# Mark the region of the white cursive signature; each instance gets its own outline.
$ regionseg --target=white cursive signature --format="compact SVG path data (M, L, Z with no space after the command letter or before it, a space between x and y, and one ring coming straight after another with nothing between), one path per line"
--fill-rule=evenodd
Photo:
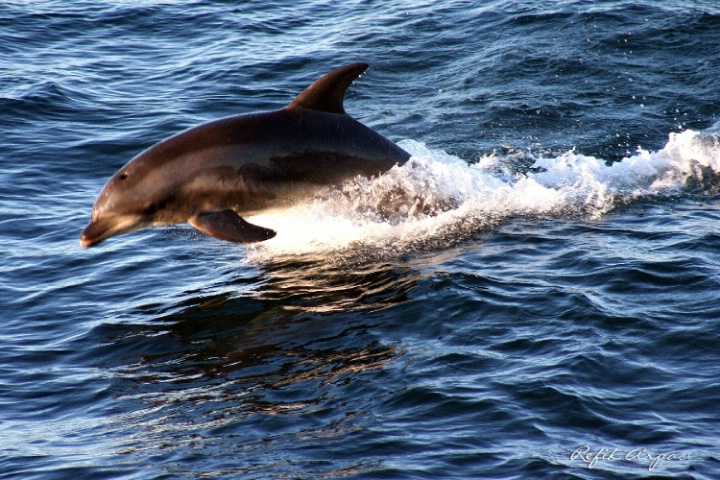
M570 457L572 461L579 460L583 462L591 469L596 467L599 462L607 461L608 462L624 460L636 462L648 465L648 470L651 471L655 469L661 461L687 461L691 458L689 453L664 452L665 453L652 452L648 449L644 447L633 448L629 450L621 450L617 448L604 448L594 449L587 445L583 445L574 450Z

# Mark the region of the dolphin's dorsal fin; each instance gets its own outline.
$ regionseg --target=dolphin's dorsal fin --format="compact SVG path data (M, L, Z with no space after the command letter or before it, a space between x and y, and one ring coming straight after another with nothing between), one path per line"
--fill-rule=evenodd
M323 112L344 114L343 100L345 92L351 83L368 68L368 64L362 63L353 63L333 70L316 81L302 92L289 104L287 108L304 108Z

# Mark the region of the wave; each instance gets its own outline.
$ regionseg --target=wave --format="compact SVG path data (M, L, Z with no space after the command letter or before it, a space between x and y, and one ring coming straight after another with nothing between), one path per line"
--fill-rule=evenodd
M284 255L313 254L336 251L362 252L368 249L394 254L425 248L433 248L455 243L515 217L572 217L599 218L618 206L644 198L667 194L687 193L716 194L720 191L720 124L707 131L688 130L671 134L665 147L654 152L639 148L634 154L616 162L581 154L573 150L554 156L535 155L531 153L491 154L483 156L471 163L411 140L399 143L413 156L405 165L395 167L380 177L369 179L359 177L339 188L322 192L310 201L285 210L256 216L252 221L276 230L279 234L269 241L249 246L248 261L259 261Z

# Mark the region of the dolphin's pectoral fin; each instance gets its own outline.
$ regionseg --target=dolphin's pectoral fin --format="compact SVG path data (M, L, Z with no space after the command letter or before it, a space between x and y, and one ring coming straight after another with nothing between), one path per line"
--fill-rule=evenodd
M254 225L246 221L242 218L233 210L228 209L217 212L202 213L192 217L187 221L195 228L204 233L223 240L244 243L260 242L274 237L277 233L270 229Z

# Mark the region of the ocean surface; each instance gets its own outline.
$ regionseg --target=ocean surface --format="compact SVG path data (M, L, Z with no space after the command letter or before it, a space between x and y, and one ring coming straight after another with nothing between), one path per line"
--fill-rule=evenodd
M324 1L310 2L10 0L0 6L0 479L547 479L720 478L720 4L714 0L624 1ZM346 111L411 152L412 160L376 179L356 179L291 208L250 219L279 233L272 240L251 246L209 238L186 225L145 230L113 238L90 250L78 243L98 192L113 173L140 151L185 128L228 115L282 108L313 81L334 68L360 60L371 65L346 93ZM382 199L399 190L416 201L383 212Z

